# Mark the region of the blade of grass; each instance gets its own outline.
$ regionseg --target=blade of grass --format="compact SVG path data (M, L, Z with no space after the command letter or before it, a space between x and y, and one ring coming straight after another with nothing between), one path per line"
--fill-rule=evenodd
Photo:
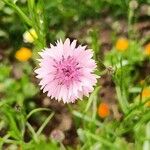
M88 122L92 122L96 124L97 126L102 127L103 126L99 121L95 120L93 120L89 117L88 116L81 113L77 111L73 111L74 112L72 112L74 116L75 114L75 116L84 120Z
M54 113L51 113L41 126L38 130L36 134L38 135L36 136L39 136L45 127L54 115Z
M118 86L116 86L116 90L119 103L122 110L125 114L129 111L128 110L127 105L128 105L124 99L121 93L122 93L120 87Z
M46 108L38 108L33 110L27 115L27 119L29 119L34 113L42 111L52 111L50 109Z
M11 135L7 134L2 138L0 136L0 149L2 149L2 147L5 142L10 136Z
M35 132L33 128L30 124L30 123L27 122L26 124L33 137L33 139L37 142L38 142L38 138L36 133Z
M150 120L150 112L149 112L147 113L146 113L134 127L134 128L136 131L139 130L142 125Z
M100 142L106 146L110 147L111 149L114 148L115 150L115 148L114 144L103 138L91 133L92 132L86 131L84 129L84 131L86 135L91 137L96 140Z
M92 104L93 100L95 100L97 98L97 94L100 88L100 86L98 86L98 88L97 86L91 95L90 94L89 100L87 104L85 110L85 114L87 112Z

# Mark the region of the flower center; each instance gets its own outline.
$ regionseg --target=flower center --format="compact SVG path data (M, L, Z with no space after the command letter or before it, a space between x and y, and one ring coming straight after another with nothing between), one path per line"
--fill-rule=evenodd
M72 81L72 80L76 80L79 81L79 75L81 75L80 71L81 67L79 67L79 63L77 63L75 59L69 56L65 59L63 56L62 59L59 61L57 61L55 66L54 66L56 69L57 70L55 75L55 79L57 79L60 85L61 84L65 84L69 85Z
M66 68L62 68L63 74L68 77L70 76L72 72L72 68L69 66L64 67Z

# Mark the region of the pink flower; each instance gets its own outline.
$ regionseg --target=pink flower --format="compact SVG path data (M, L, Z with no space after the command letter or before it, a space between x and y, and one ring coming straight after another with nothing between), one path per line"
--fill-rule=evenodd
M86 49L86 46L81 46L80 44L77 48L76 45L76 40L74 40L71 44L69 39L65 39L67 40L63 43L60 39L60 41L57 41L56 46L50 45L51 47L50 48L46 48L41 52L39 53L41 57L41 59L39 59L40 63L40 68L36 69L35 71L37 74L37 78L41 79L39 85L41 85L41 89L43 89L43 93L48 92L47 94L49 97L57 99L58 101L63 100L64 103L75 102L76 99L82 99L83 95L88 96L89 96L90 91L91 92L95 89L92 87L96 84L98 76L94 74L94 70L96 69L96 64L94 60L92 59L93 53L90 49Z

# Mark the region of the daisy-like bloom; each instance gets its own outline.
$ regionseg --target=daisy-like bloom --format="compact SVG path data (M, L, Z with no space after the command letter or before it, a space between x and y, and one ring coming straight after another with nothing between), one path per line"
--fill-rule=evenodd
M150 56L150 43L148 43L145 47L144 51L145 55Z
M97 112L98 110L98 114L101 118L105 118L109 116L110 112L109 105L106 103L103 102L99 104L98 108Z
M17 59L22 62L24 62L28 60L30 57L31 59L32 53L32 52L29 48L23 47L21 48L17 51L15 55L16 59Z
M51 47L50 48L46 48L41 52L39 53L41 57L41 59L39 59L40 63L40 68L36 69L35 71L37 74L37 78L41 79L40 83L41 87L42 88L44 93L48 91L47 95L52 98L54 98L59 101L63 100L64 103L75 102L76 99L82 99L83 95L88 96L89 96L90 91L91 92L95 89L92 87L96 84L98 76L94 74L94 70L96 69L96 64L94 60L92 58L93 54L92 50L88 49L84 46L79 45L77 48L76 44L76 40L74 40L71 44L69 39L66 39L64 43L61 40L56 42L56 46L50 45Z
M118 39L115 46L118 51L123 52L127 49L129 44L128 39L127 39L123 37L122 37Z
M30 30L26 31L23 35L23 41L26 43L33 43L35 40L36 39L38 38L36 31L32 28Z

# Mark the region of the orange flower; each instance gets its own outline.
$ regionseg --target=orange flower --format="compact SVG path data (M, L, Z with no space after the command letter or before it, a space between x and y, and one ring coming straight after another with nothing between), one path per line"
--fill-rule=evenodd
M127 49L129 44L128 39L122 37L118 39L115 46L117 50L123 52Z
M23 47L21 48L17 51L15 55L16 59L17 59L22 62L27 61L32 55L32 53L30 49Z
M146 98L150 98L150 87L147 87L143 89L142 94L142 99L145 100ZM150 106L150 101L145 104L146 106Z
M144 51L145 55L150 56L150 43L148 43L145 47Z
M103 102L99 104L98 109L98 115L102 118L106 118L108 115L109 117L110 111L109 107L107 103L106 103Z

